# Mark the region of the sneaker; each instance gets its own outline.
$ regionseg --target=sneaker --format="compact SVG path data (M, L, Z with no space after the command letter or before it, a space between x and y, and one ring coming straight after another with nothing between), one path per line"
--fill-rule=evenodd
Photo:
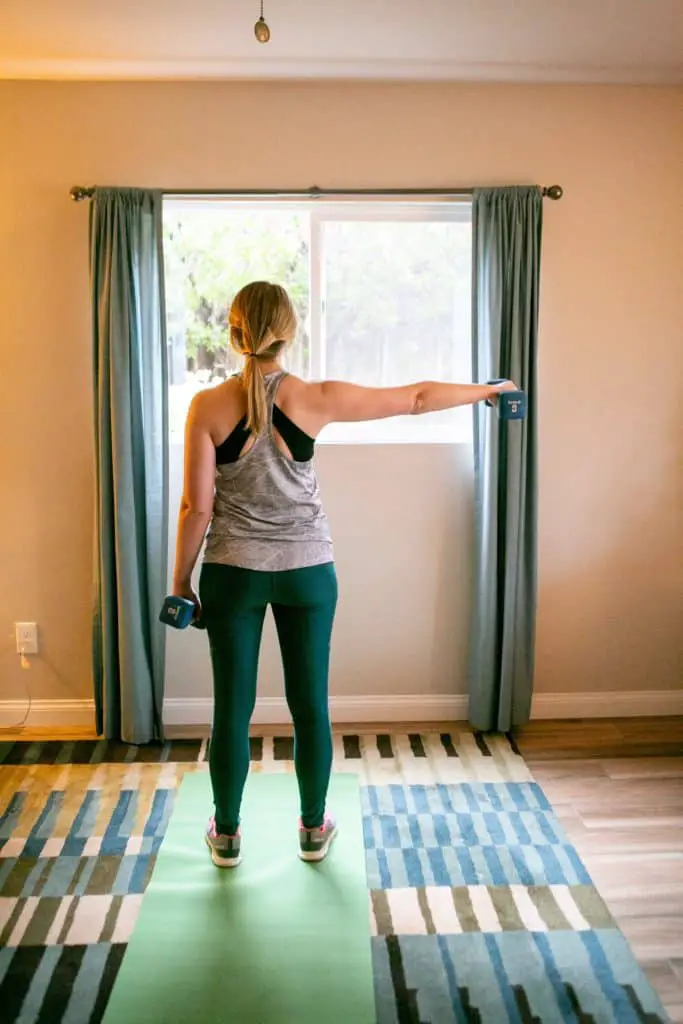
M322 861L327 855L332 843L338 834L338 828L334 817L326 812L323 824L319 827L311 829L306 829L300 821L299 826L299 837L300 851L299 855L302 860L309 862L315 862Z
M231 836L217 833L216 829L215 818L211 817L205 835L206 843L210 850L213 863L217 866L223 868L232 868L238 866L241 860L241 834L239 830L235 835Z

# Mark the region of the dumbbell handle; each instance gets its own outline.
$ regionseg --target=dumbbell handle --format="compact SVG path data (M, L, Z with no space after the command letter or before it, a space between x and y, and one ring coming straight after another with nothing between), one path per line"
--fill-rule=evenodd
M509 378L499 378L487 381L487 385L493 386L500 385L506 383L510 383ZM487 398L486 403L489 407L494 407L495 403L491 400ZM498 394L503 394L507 392L501 392Z

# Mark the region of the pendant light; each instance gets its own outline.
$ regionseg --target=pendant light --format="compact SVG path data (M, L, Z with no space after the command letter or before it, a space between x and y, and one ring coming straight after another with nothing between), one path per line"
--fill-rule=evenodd
M263 5L263 0L261 0L260 7L260 16L254 27L255 36L258 42L265 44L270 40L271 32L264 18Z

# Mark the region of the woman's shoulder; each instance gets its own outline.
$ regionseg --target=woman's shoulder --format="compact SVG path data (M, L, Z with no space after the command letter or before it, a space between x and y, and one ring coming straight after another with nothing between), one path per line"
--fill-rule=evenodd
M205 422L213 421L218 413L221 420L225 414L230 418L233 407L243 404L244 398L242 389L237 378L231 377L219 384L201 389L194 394L190 407L190 412L195 418Z
M236 398L242 391L238 376L230 376L219 384L209 386L197 391L193 399L198 405L206 407L217 404L223 404L227 399Z

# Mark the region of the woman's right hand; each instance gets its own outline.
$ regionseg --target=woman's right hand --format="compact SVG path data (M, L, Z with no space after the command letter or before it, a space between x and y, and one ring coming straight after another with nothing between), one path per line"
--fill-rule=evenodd
M520 391L519 387L511 380L506 380L498 385L494 385L497 392Z

